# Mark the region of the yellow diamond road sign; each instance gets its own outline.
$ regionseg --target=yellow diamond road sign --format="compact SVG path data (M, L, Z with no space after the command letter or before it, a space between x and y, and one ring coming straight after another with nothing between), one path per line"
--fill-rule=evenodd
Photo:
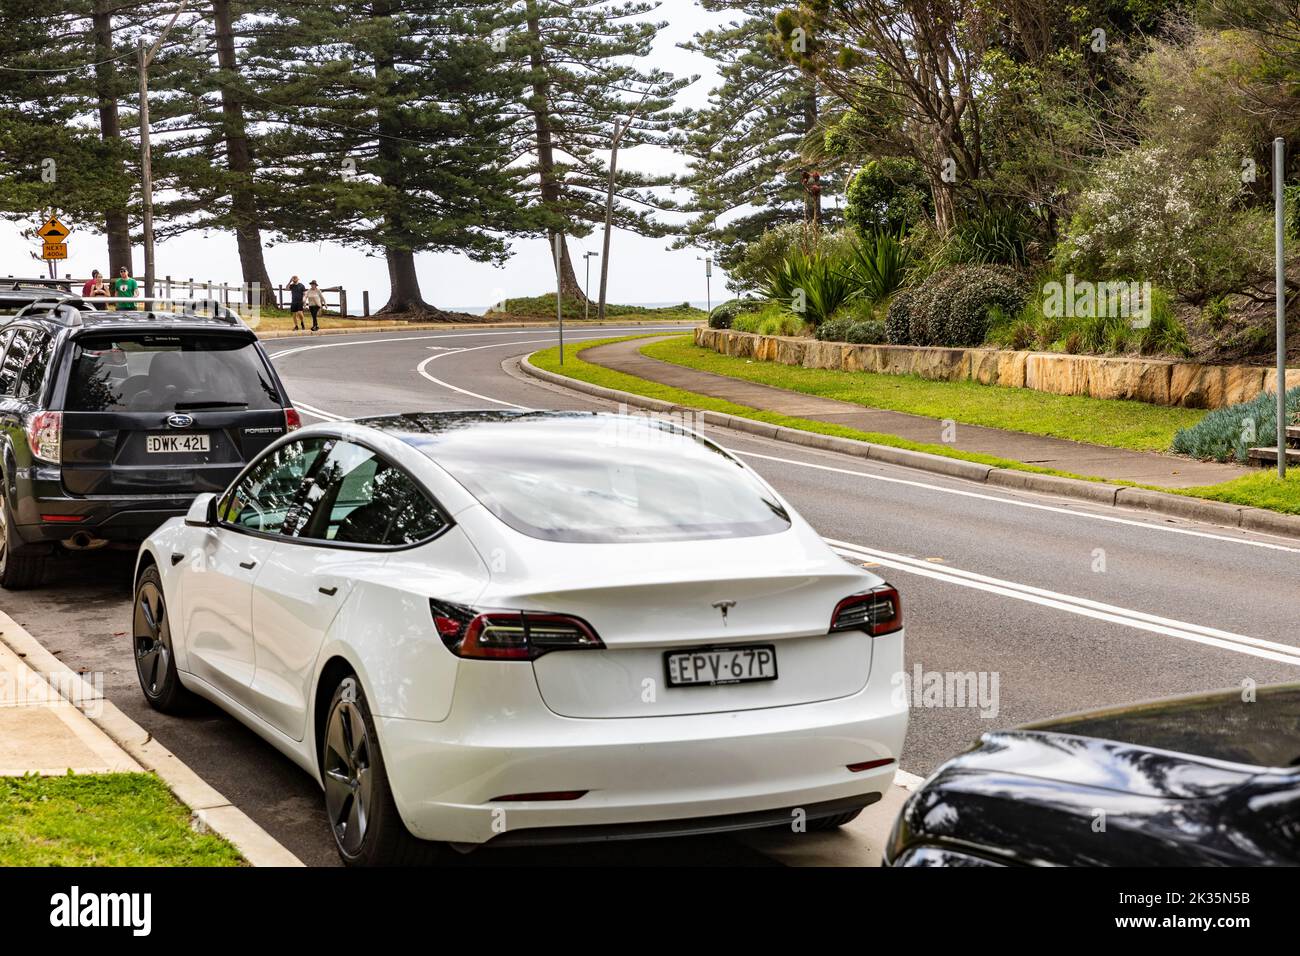
M52 217L37 230L37 235L47 244L53 244L62 243L70 235L70 230L56 217Z

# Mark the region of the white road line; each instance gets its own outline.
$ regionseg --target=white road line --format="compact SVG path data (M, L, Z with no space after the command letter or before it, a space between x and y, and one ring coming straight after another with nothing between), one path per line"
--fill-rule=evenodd
M342 416L333 414L300 402L295 402L293 407L312 416L326 421L335 422L348 420Z
M999 579L952 567L935 565L910 557L827 538L828 543L840 554L860 560L865 559L896 570L1005 596L1070 613L1239 653L1300 667L1300 647L1260 639L1161 617L1088 599Z
M389 335L383 338L358 341L332 342L320 342L287 349L268 355L273 360L302 352L326 348L334 348L386 343L424 340L432 338L447 339L472 337L536 334L538 329L453 333L434 332L425 334L408 336L397 336ZM681 326L655 328L651 327L619 328L615 327L602 327L598 329L586 328L580 331L571 331L566 338L585 334L589 337L603 337L605 333L634 332L689 331L689 329Z
M535 342L525 342L519 343L509 342L441 352L428 357L417 366L416 370L420 375L436 385L466 396L511 408L524 411L533 411L529 407L493 398L470 391L451 384L435 377L427 371L427 367L431 362L449 355L458 355L465 352L516 344L535 344Z
M916 480L899 478L751 452L725 448L730 453L740 457L762 459L817 470L827 471L889 483L897 484L1036 510L1126 525L1145 529L1192 536L1296 554L1300 554L1300 548L1247 538L1242 538L1185 528L1151 523L1115 516L1095 513L938 485Z

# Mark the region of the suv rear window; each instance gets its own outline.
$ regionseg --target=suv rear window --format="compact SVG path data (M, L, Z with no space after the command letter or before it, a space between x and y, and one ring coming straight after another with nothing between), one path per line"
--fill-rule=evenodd
M93 335L77 340L65 408L71 411L106 412L166 412L213 408L268 410L282 407L282 400L259 351L252 340L234 336L196 333Z

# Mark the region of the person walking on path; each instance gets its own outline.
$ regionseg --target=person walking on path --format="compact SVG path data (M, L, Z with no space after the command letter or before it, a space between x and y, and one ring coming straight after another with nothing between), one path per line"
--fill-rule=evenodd
M299 276L295 275L289 281L288 288L291 294L291 311L295 331L305 330L304 301L306 288L301 282Z
M121 299L133 298L136 294L138 289L138 281L131 277L130 272L127 266L122 266L119 271L119 276L114 280L112 288L114 297ZM115 307L117 311L138 311L138 303L132 302L118 302Z
M316 280L311 280L310 286L305 295L305 303L310 313L312 321L311 332L319 332L318 318L320 311L325 307L325 300Z

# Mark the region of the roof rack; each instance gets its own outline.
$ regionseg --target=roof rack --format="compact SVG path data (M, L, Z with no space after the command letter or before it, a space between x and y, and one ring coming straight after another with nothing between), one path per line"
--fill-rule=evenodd
M19 291L24 288L47 288L65 291L71 291L72 284L71 280L45 278L17 278L9 276L2 281L6 284L12 282L12 291Z
M84 298L80 296L64 297L51 297L47 299L37 299L14 315L11 320L36 316L47 317L69 327L84 326L83 313L108 316L142 312L149 316L192 316L210 318L234 326L243 324L238 316L215 300L171 299L152 297L119 298L105 297ZM133 305L131 309L118 312L106 312L102 306L107 303L123 303ZM142 307L146 304L174 306L166 310Z
M83 325L83 321L81 313L83 307L81 299L42 300L38 299L16 313L10 321L36 316L47 317L68 327L75 327Z
M206 317L235 326L242 324L239 316L214 299L202 299L136 296L114 297L101 297L77 298L83 309L101 311L106 304L131 306L117 311L144 313L151 315L188 315Z

